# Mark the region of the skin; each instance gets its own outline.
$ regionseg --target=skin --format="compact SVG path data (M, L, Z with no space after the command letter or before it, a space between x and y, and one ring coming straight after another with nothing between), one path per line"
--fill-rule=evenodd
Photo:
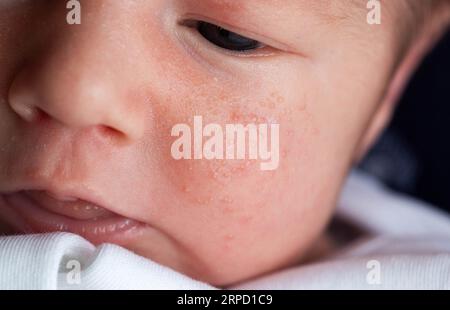
M409 16L399 1L388 1L381 26L371 26L366 23L365 1L306 1L199 1L188 0L119 1L82 1L82 25L66 25L65 1L27 1L0 5L0 189L4 189L11 180L50 179L59 184L81 184L100 193L112 202L107 208L119 214L149 224L141 234L116 240L118 244L197 279L224 286L297 263L314 251L332 214L343 181L353 163L359 159L388 121L395 102L409 76L433 41L420 34L414 41L405 42ZM280 165L276 171L261 171L256 161L174 160L170 155L171 127L179 123L192 124L193 115L202 115L205 123L239 123L276 121L280 126ZM269 45L250 55L233 54L211 45L192 29L179 23L188 19L206 19ZM16 110L26 104L45 112L46 118L37 122L29 121Z

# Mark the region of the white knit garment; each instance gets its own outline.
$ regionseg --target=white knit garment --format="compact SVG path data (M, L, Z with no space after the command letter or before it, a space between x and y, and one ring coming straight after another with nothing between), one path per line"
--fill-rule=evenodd
M374 237L346 248L325 260L280 271L240 285L233 289L450 289L450 219L448 215L418 201L388 191L373 179L358 172L353 172L346 185L338 209L338 213L369 231ZM106 244L96 247L80 237L69 233L55 233L51 234L0 237L0 289L215 289L210 285L193 280L179 273L133 253L116 245ZM79 275L74 276L78 269L74 268L73 262L80 262ZM377 276L372 278L375 265Z

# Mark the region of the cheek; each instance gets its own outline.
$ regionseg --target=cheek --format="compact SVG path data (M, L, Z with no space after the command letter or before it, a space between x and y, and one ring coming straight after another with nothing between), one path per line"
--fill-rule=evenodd
M199 102L197 98L192 98L191 103L182 109L172 110L166 106L162 106L156 113L161 114L154 119L165 120L158 125L157 133L162 133L157 140L161 142L161 169L169 183L168 188L172 198L182 204L182 209L188 208L191 212L195 211L220 215L221 221L226 221L226 217L231 217L235 222L237 214L244 214L237 221L244 223L250 219L244 210L251 208L259 208L266 199L266 193L260 191L262 184L269 184L278 171L260 171L260 160L209 160L203 159L199 160L189 159L174 160L170 152L172 144L178 137L170 137L171 128L176 124L182 123L188 125L193 135L193 115L203 116L203 124L217 123L225 130L225 124L232 124L267 123L277 118L277 113L269 113L263 109L253 109L254 101L247 103L234 101L234 104L230 104L233 100L222 92L215 95L205 96L212 99L207 102ZM215 110L210 106L214 104Z
M187 159L175 160L169 153L164 160L165 171L171 183L170 187L183 202L188 203L193 207L207 208L211 205L215 206L227 213L231 213L234 205L239 204L248 200L248 196L255 191L260 183L266 183L268 179L274 172L265 172L260 170L260 161L246 158L242 160L234 159L214 159L210 160L204 159ZM233 113L229 115L229 119L233 118L237 115ZM192 150L191 154L194 155L194 146L192 142L191 146ZM222 153L226 156L226 148L225 146ZM226 145L226 139L224 134L223 144ZM171 145L166 145L170 151ZM171 138L172 141L177 138Z
M260 269L273 267L274 262L284 261L311 239L311 235L318 230L325 217L321 212L311 212L318 205L317 159L312 155L319 145L320 132L307 106L308 96L273 88L274 82L256 85L251 92L236 85L218 85L211 80L198 87L179 85L177 93L163 96L153 108L154 120L152 145L154 165L161 177L158 181L164 189L159 215L164 219L161 225L187 248L196 253L196 257L208 268L215 268L209 262L231 260L237 264L227 262L229 266L243 265L250 270L251 260L260 262ZM203 116L203 123L232 124L267 123L275 122L280 125L279 144L280 161L277 170L261 172L259 160L174 160L170 152L172 144L176 138L170 136L172 126L182 123L189 125L193 132L193 119L195 115Z
M184 212L186 221L191 221L192 225L198 226L200 232L208 229L215 232L212 236L227 249L241 240L243 236L261 232L261 227L255 228L268 220L266 214L270 214L275 208L281 211L284 192L292 190L290 171L289 167L293 167L296 160L301 160L302 152L298 145L300 141L298 128L284 117L282 109L278 110L273 108L279 102L279 98L270 96L263 104L267 103L272 107L270 111L265 107L259 107L260 101L250 104L241 104L211 116L206 109L204 113L209 116L209 121L223 124L230 123L237 124L260 123L269 123L276 119L280 124L280 147L279 151L280 161L278 169L271 171L261 171L259 160L174 160L169 153L171 143L175 138L169 138L170 143L164 142L164 147L167 155L162 158L164 173L170 182L169 189L171 199L178 205L177 216L181 217ZM192 116L186 111L185 119L181 122L192 125ZM229 106L226 102L217 102L218 105ZM166 133L171 131L169 125L166 129Z

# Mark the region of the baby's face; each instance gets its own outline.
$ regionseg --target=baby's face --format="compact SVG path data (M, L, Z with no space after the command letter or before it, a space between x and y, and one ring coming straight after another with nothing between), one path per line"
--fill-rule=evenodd
M218 285L226 285L295 263L309 252L328 221L345 175L358 154L385 91L397 53L392 29L397 12L392 7L380 26L370 26L366 20L366 1L251 0L247 1L191 0L81 1L81 25L67 24L67 1L22 1L0 0L0 193L0 217L11 230L24 232L67 231L78 233L95 243L112 242L196 278ZM188 124L194 140L194 115L203 117L203 127L213 122L223 128L228 124L279 124L279 163L270 170L261 170L262 158L226 159L175 159L173 145L179 137L171 135L175 124Z

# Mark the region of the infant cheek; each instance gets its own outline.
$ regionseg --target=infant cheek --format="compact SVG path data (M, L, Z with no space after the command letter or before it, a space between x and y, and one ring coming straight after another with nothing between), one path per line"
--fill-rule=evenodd
M168 155L165 164L171 182L178 198L196 207L213 205L225 212L229 212L237 205L247 207L249 198L253 198L253 202L258 203L257 197L263 199L272 192L273 188L280 188L276 186L269 186L273 182L283 181L280 175L288 172L284 161L288 162L293 155L289 146L298 144L296 128L288 123L280 124L279 147L277 151L279 159L279 165L273 170L261 170L261 163L268 160L254 159L248 159L248 145L246 145L246 159L241 160L233 159L184 159L176 160ZM240 108L234 108L222 117L221 125L230 124L241 124L245 126L249 124L269 124L278 124L277 117L282 118L281 113L272 118L273 113L265 113L257 110L255 112ZM206 119L203 124L208 124L210 120ZM173 137L169 141L173 141L177 138ZM165 146L170 149L170 144Z
M173 160L173 158L167 166L170 170L170 179L176 194L178 198L193 207L222 209L226 213L230 211L236 203L243 200L249 191L253 191L253 184L257 184L261 179L258 163L250 160L196 160Z

